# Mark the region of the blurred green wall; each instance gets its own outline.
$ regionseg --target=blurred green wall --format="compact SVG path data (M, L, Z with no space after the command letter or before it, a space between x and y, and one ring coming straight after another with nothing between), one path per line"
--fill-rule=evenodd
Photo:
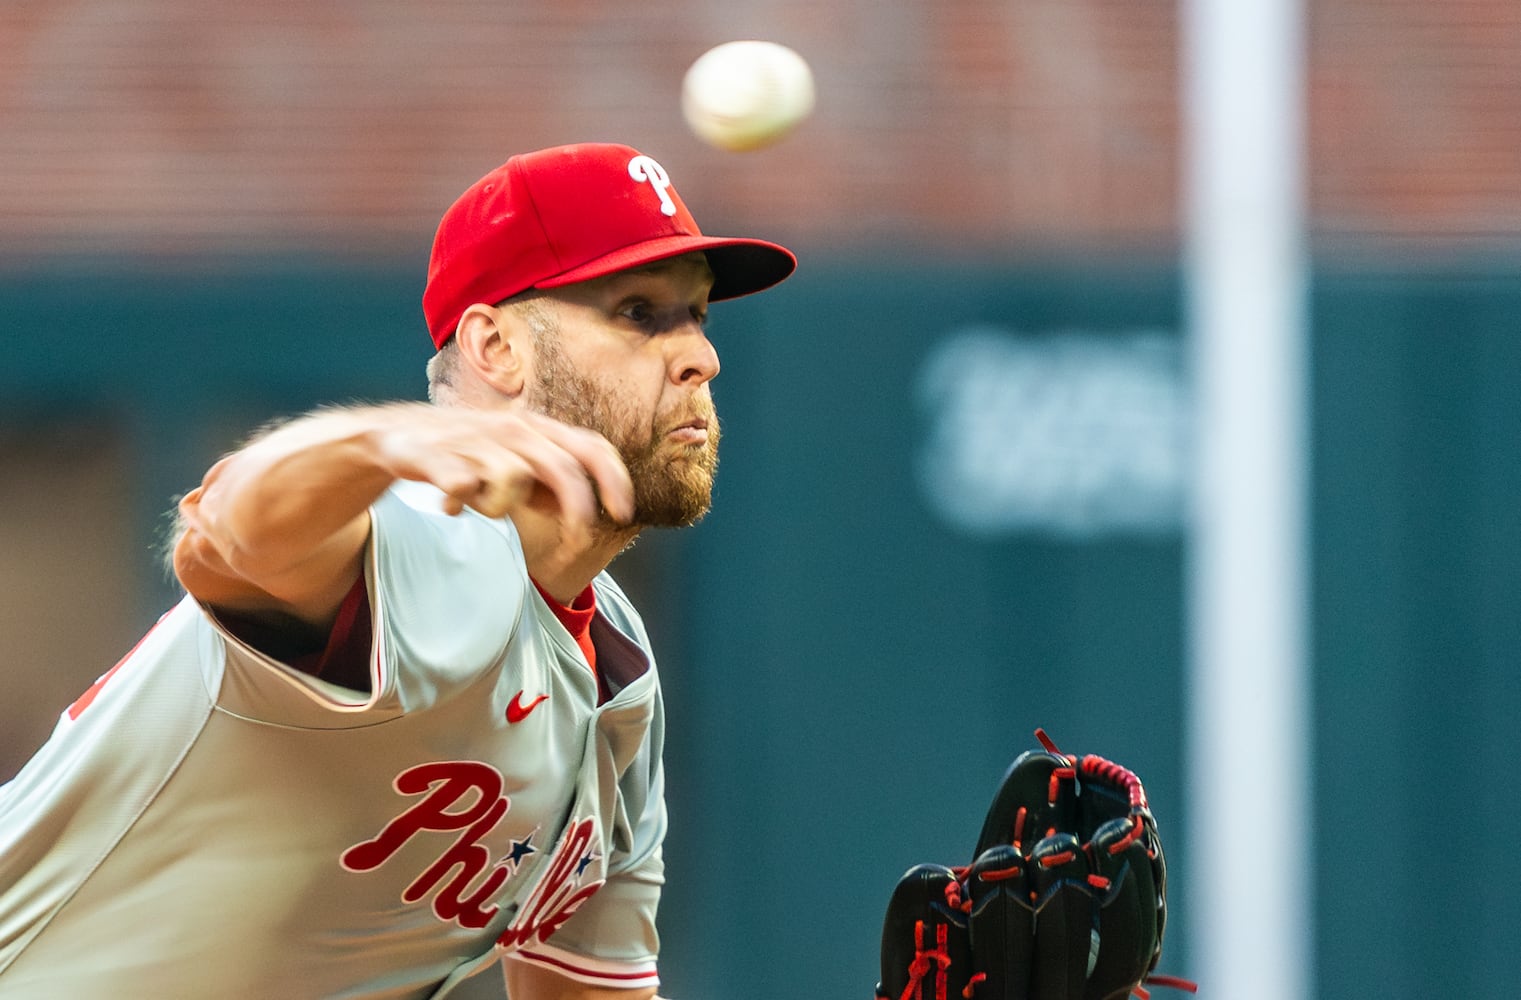
M1521 969L1513 959L1521 936L1521 865L1506 839L1511 774L1521 755L1521 457L1521 280L1514 271L1476 269L1433 276L1341 273L1322 276L1315 296L1314 403L1314 536L1316 849L1312 856L1318 897L1320 996L1503 998L1521 993ZM1292 838L1302 826L1294 818L1268 818Z

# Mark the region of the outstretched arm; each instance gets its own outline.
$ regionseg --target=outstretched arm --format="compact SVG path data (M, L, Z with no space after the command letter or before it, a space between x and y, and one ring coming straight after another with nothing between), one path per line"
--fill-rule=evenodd
M477 410L411 403L321 411L284 425L218 462L179 506L184 528L173 551L175 571L188 592L207 604L247 613L285 616L325 629L359 573L370 528L368 507L398 478L430 483L443 491L445 511L456 514L468 506L493 517L549 513L557 523L559 543L572 556L590 544L600 507L620 522L632 516L632 490L626 470L613 447L599 435L518 408Z

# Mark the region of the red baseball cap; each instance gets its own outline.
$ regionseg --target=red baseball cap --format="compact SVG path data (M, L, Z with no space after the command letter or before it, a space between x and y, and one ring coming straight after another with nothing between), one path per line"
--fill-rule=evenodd
M555 288L694 251L704 251L716 279L709 299L716 301L758 292L783 280L796 268L796 257L781 245L757 239L704 236L659 163L626 145L577 143L514 156L467 189L442 217L433 246L422 305L434 344L439 348L453 335L464 312L475 303L495 303L531 288Z

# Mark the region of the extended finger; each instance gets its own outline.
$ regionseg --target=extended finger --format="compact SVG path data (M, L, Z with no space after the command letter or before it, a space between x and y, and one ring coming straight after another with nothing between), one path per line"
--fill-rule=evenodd
M595 484L602 507L609 516L622 523L628 523L634 516L633 485L626 466L616 448L601 434L536 413L525 413L524 417L530 425L573 456Z
M531 463L516 453L498 449L493 453L477 453L472 456L476 474L474 486L463 500L471 508L489 517L495 518L505 516L529 500L540 478Z
M456 515L479 494L482 479L479 463L459 451L438 447L436 442L403 434L387 436L382 445L385 468L397 478L428 483L444 492L443 511Z
M509 515L523 505L542 501L542 496L552 497L560 519L572 523L595 523L598 508L592 485L584 468L571 454L552 441L533 433L516 434L509 444L490 440L473 457L479 467L480 486L477 497L469 504L489 516Z

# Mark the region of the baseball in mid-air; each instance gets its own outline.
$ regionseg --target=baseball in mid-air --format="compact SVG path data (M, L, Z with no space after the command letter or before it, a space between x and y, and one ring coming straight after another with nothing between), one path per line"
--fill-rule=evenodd
M685 75L682 91L682 112L689 126L700 139L716 147L732 151L750 151L769 145L785 136L812 112L815 101L815 84L810 66L796 51L777 43L758 40L739 40L718 45L697 58Z

